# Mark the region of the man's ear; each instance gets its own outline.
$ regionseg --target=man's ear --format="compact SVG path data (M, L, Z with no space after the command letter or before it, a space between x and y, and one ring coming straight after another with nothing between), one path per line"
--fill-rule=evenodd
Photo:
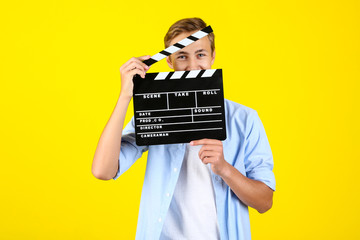
M168 66L172 69L174 69L173 65L171 61L170 56L167 56L166 59Z
M216 53L214 49L212 56L211 65L213 65L215 60L215 57Z

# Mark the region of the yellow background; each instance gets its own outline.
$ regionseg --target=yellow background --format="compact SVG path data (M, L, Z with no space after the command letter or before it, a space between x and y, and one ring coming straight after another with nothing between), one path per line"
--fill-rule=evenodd
M274 156L274 170L277 183L273 208L264 215L250 209L252 235L254 239L359 239L358 219L360 214L359 161L359 133L360 27L360 2L356 0L330 1L191 1L5 1L0 4L0 65L1 143L0 190L0 239L134 239L146 160L144 156L118 180L103 181L95 179L91 173L92 159L101 133L116 103L120 89L119 67L132 56L152 55L163 49L163 37L170 25L177 20L186 17L202 17L215 31L217 56L213 68L222 68L224 72L224 92L226 98L257 110L266 130ZM170 71L163 60L152 67L149 72ZM132 102L127 117L127 122L132 114Z

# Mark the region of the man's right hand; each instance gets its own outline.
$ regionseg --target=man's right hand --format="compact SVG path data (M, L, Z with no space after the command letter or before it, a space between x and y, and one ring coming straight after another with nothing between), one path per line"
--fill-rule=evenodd
M126 96L131 98L133 94L133 82L132 80L134 75L138 74L139 75L143 78L145 78L145 73L151 68L142 62L143 61L148 59L152 56L148 55L143 56L139 57L134 57L130 59L120 67L121 81L121 88L120 95Z

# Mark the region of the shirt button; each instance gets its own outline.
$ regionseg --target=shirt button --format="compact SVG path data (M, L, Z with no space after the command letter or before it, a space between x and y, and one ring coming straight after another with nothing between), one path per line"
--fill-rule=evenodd
M177 168L174 168L173 171L176 172L177 172Z
M161 222L162 220L162 218L160 218L159 217L158 222Z
M166 193L166 196L169 197L171 195L168 193Z

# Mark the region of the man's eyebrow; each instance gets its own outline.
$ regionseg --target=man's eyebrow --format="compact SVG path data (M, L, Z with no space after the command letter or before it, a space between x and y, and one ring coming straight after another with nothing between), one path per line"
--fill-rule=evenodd
M203 52L207 52L207 50L205 49L198 49L200 50L196 50L195 53Z
M175 53L173 54L175 55L189 55L189 53L185 51L179 51ZM209 52L205 49L199 49L195 51L195 54L202 52Z
M173 54L177 55L187 55L190 53L183 51L179 51Z

